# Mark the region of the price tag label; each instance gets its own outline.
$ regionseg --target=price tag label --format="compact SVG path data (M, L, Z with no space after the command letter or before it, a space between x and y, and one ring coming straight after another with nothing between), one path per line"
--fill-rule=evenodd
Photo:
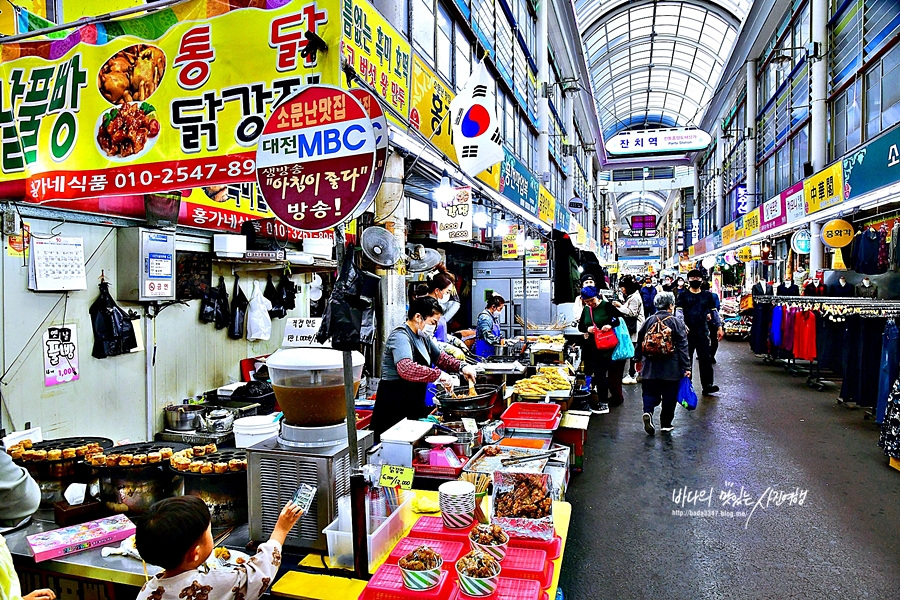
M477 433L478 430L476 421L471 418L463 418L462 421L465 431L469 433Z
M398 486L404 490L411 490L415 471L410 467L405 467L390 465L382 465L379 482L380 487L394 487Z

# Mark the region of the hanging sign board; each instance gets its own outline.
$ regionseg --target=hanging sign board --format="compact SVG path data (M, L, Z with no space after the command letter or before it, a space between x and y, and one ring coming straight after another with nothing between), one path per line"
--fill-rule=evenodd
M322 231L348 220L367 195L376 160L375 134L372 122L360 102L351 94L333 86L313 85L305 88L274 111L265 126L256 152L256 166L259 189L273 213L286 224L305 231Z
M382 185L385 173L389 144L389 136L388 125L384 111L378 98L367 90L356 88L349 91L362 105L371 120L375 137L376 159L373 173L367 194L354 213L354 218L359 216L371 205Z
M626 155L681 152L698 151L707 148L713 139L709 134L699 129L673 128L669 129L651 129L639 131L627 131L619 132L607 141L605 145L607 152L614 155Z
M569 200L568 205L569 211L573 214L577 214L581 213L584 208L584 204L582 200L578 197L574 197Z
M733 222L729 224L722 228L721 233L722 246L727 246L734 242L735 234L735 225Z
M542 186L539 186L538 205L538 218L550 227L552 228L555 222L556 216L556 200L548 190Z
M811 234L809 229L801 229L793 234L791 241L791 248L798 254L809 254L811 246Z
M851 223L841 219L834 219L825 224L822 228L821 233L822 242L827 246L834 248L841 248L847 246L852 242L854 235L853 227Z
M50 327L44 332L42 340L42 347L44 362L44 384L48 387L79 380L78 365L78 357L76 328L74 324L57 327L55 326Z
M314 337L321 327L322 318L288 318L285 323L285 332L283 338L282 347L322 346L314 341Z
M440 205L435 209L438 229L437 242L468 241L472 236L472 188L467 186L455 188L455 193L452 202L445 206Z
M502 239L501 246L502 244L502 258L507 259L515 259L518 255L518 226L511 226L508 233Z
M765 232L785 224L787 221L787 215L785 206L786 196L782 193L763 203L761 210L760 231Z
M843 169L841 162L837 162L817 173L804 181L804 187L806 210L806 214L812 214L835 205L841 204L844 200Z
M740 261L744 263L750 262L753 258L752 251L750 246L744 246L735 251L735 257Z

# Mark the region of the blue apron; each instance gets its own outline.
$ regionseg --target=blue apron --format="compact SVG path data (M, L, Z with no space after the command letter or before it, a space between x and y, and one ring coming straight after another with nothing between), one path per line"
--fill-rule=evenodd
M480 357L487 357L494 356L495 352L493 345L485 340L477 339L475 345L475 354ZM499 322L492 316L493 324L491 332L494 336L499 337L501 334L501 330Z

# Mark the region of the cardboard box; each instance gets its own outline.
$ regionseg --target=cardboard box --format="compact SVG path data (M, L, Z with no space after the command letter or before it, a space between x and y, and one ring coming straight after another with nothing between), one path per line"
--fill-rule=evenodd
M110 544L123 540L134 534L135 526L125 515L117 515L81 524L32 535L26 538L34 555L35 562L40 562Z

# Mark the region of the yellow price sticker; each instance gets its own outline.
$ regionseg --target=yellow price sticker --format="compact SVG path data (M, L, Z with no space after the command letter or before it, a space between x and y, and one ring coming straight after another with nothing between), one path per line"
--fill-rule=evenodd
M393 488L398 486L404 490L411 490L412 488L415 471L414 468L391 465L382 465L379 481L379 486Z

